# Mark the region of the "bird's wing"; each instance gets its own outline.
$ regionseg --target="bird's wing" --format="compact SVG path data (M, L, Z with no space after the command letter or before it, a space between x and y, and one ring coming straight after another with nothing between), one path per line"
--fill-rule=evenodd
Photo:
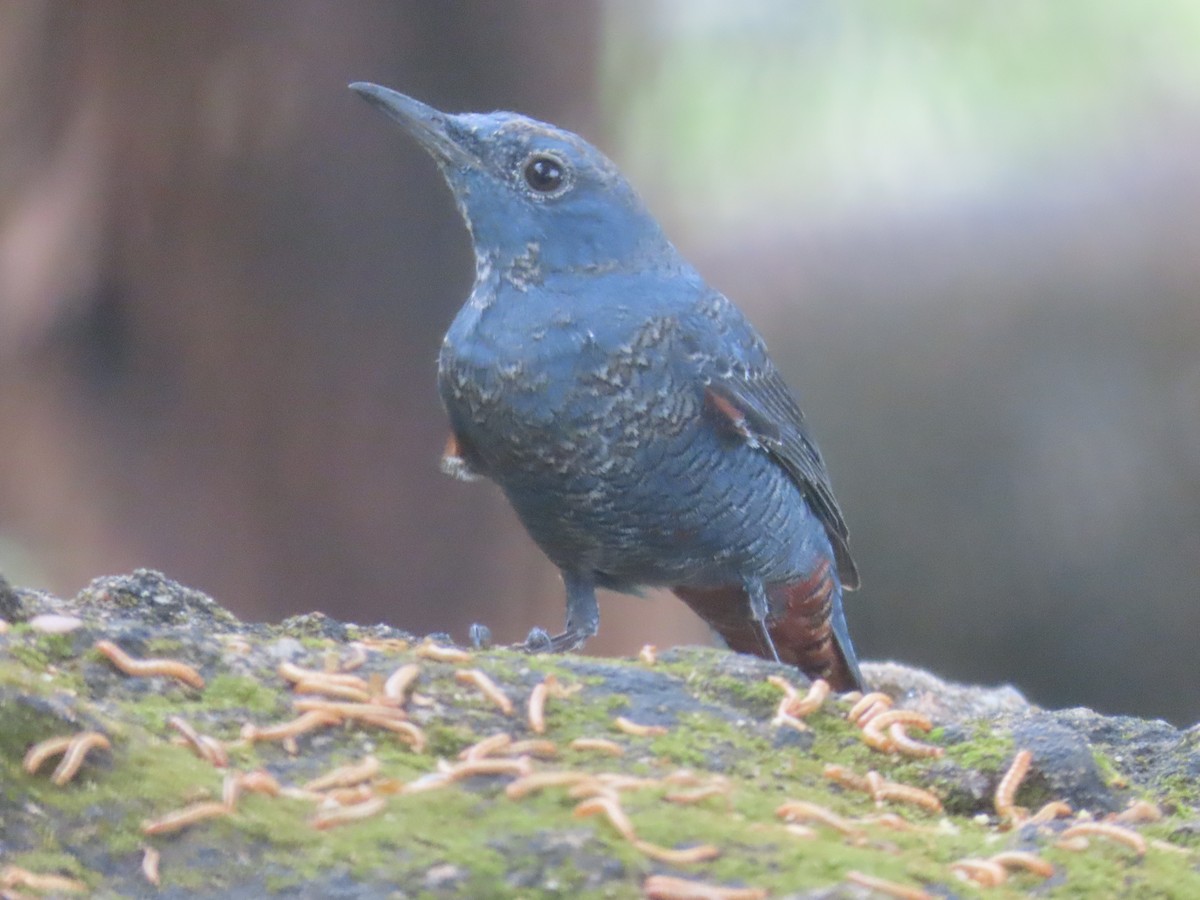
M834 551L840 580L845 589L853 589L859 586L859 575L848 546L848 531L820 451L810 436L802 412L787 385L767 355L761 339L731 303L725 302L724 335L717 352L704 367L705 395L709 409L751 444L760 447L788 472L825 528Z

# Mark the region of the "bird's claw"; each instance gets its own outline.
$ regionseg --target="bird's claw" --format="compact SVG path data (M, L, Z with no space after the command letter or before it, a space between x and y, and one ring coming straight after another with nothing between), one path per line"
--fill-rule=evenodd
M546 630L539 627L534 627L530 631L521 647L526 651L532 653L540 653L551 652L553 648L553 640Z
M535 653L561 653L577 649L583 645L588 637L586 633L569 630L557 635L550 636L544 629L535 627L529 633L522 647L526 652Z
M469 627L468 635L470 643L473 649L478 650L484 650L492 644L492 635L489 627L481 623L472 623Z

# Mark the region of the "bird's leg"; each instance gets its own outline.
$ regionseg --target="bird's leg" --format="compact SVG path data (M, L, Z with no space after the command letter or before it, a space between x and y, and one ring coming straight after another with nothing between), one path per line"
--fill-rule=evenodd
M594 579L591 575L563 572L566 591L566 630L561 634L550 636L541 627L531 630L524 644L524 649L533 652L563 652L579 648L598 631L599 613Z
M471 623L468 634L470 643L473 649L478 650L482 650L488 648L492 642L492 635L489 627L481 623Z
M769 603L764 584L760 579L748 578L744 582L749 601L751 615L758 627L762 639L773 660L780 663L780 659L767 625L767 618L769 610Z

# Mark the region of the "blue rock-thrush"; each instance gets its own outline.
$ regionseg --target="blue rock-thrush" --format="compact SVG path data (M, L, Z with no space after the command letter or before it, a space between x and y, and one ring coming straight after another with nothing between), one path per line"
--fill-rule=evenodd
M499 484L533 539L561 571L566 589L566 630L555 636L534 628L524 646L534 651L577 649L598 630L597 586L635 594L643 586L665 586L675 592L736 650L782 660L843 690L861 687L862 680L843 614L842 593L860 581L847 544L847 531L824 464L795 400L767 353L764 342L737 307L706 283L670 243L627 181L603 154L571 132L512 113L448 114L381 86L358 82L350 87L402 125L436 160L472 235L477 272L471 295L449 328L440 351L437 381L453 430L442 468L459 477L485 476Z

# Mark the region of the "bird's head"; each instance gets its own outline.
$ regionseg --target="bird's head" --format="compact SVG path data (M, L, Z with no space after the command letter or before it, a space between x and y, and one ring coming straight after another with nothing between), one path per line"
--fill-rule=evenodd
M480 257L502 266L532 253L543 270L577 270L589 267L632 268L674 258L674 252L628 182L602 153L571 132L509 112L447 114L398 92L370 83L353 83L350 87L401 125L433 156L454 194Z

